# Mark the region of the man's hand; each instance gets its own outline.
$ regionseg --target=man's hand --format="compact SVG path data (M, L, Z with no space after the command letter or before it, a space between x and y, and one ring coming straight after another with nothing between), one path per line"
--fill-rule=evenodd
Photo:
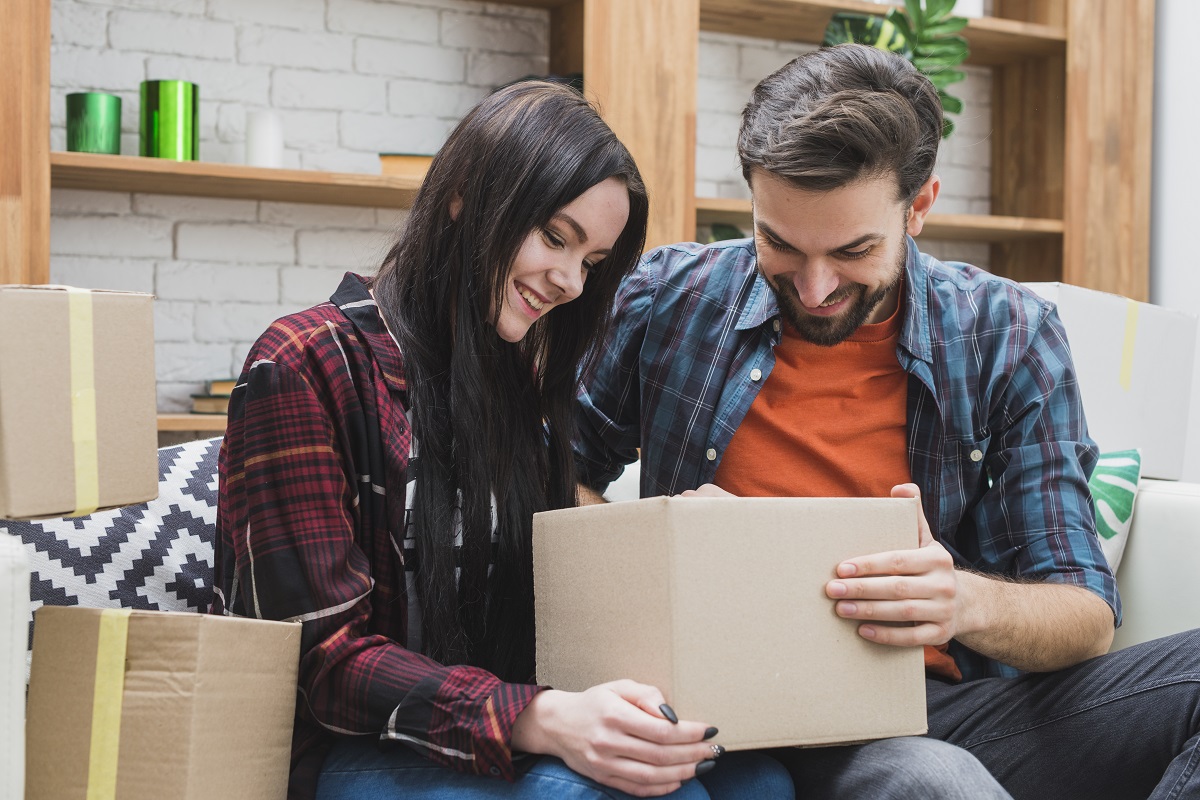
M1063 668L1108 651L1113 635L1112 611L1101 598L1082 588L1064 584L1011 582L954 568L952 556L933 538L923 511L919 512L919 548L870 555L845 561L837 566L837 578L827 583L826 590L839 616L863 621L858 633L871 641L893 646L940 645L954 638L983 655L1027 671L1048 671ZM913 483L893 487L891 496L920 498L919 489Z
M714 484L704 484L694 490L686 490L677 496L688 498L693 497L737 497Z
M826 585L826 595L835 600L835 609L839 616L865 621L858 631L863 637L880 643L900 646L939 645L958 635L961 623L960 617L958 576L950 553L934 540L923 511L919 509L919 545L917 549L885 552L848 560L837 566L837 578ZM919 488L914 484L904 484L892 488L891 496L921 499ZM912 623L906 626L869 624L872 622Z

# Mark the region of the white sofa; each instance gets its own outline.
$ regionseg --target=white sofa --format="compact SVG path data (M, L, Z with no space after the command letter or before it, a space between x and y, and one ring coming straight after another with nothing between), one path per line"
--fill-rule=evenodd
M1139 485L1130 533L1117 575L1123 603L1123 623L1116 633L1113 649L1120 649L1141 642L1200 626L1200 597L1196 593L1197 579L1200 575L1200 484L1143 479Z

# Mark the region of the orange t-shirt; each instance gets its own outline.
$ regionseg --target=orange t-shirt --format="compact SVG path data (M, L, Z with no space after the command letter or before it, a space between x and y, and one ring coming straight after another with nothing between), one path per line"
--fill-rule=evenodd
M909 377L897 360L896 351L901 325L902 297L895 313L882 323L863 325L845 341L830 348L803 340L785 323L782 340L775 350L775 366L735 433L719 464L714 483L738 496L888 497L893 486L911 481L907 444L907 391ZM924 649L927 669L958 681L961 674L944 646Z

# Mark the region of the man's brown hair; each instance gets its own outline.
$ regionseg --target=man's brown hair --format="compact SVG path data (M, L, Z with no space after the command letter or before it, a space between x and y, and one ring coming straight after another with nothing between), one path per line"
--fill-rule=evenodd
M902 56L865 45L847 44L818 50L795 59L759 83L744 110L738 142L739 159L747 182L755 168L775 174L806 190L823 191L842 187L860 179L896 175L899 198L909 204L932 173L942 130L942 108L934 85Z

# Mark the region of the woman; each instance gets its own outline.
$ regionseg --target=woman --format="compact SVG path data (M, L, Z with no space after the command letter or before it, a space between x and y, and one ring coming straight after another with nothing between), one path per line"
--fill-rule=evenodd
M215 612L303 622L290 792L291 797L593 797L666 794L712 769L721 750L704 723L675 720L658 690L626 680L570 694L534 686L531 519L536 511L574 505L572 400L578 366L603 330L619 280L632 269L644 244L648 198L631 156L581 96L563 86L531 82L505 88L485 100L462 121L434 160L399 240L372 282L348 273L329 302L276 321L253 347L233 397L221 461ZM779 764L760 756L731 754L711 776L687 784L680 797L736 796L791 785Z

